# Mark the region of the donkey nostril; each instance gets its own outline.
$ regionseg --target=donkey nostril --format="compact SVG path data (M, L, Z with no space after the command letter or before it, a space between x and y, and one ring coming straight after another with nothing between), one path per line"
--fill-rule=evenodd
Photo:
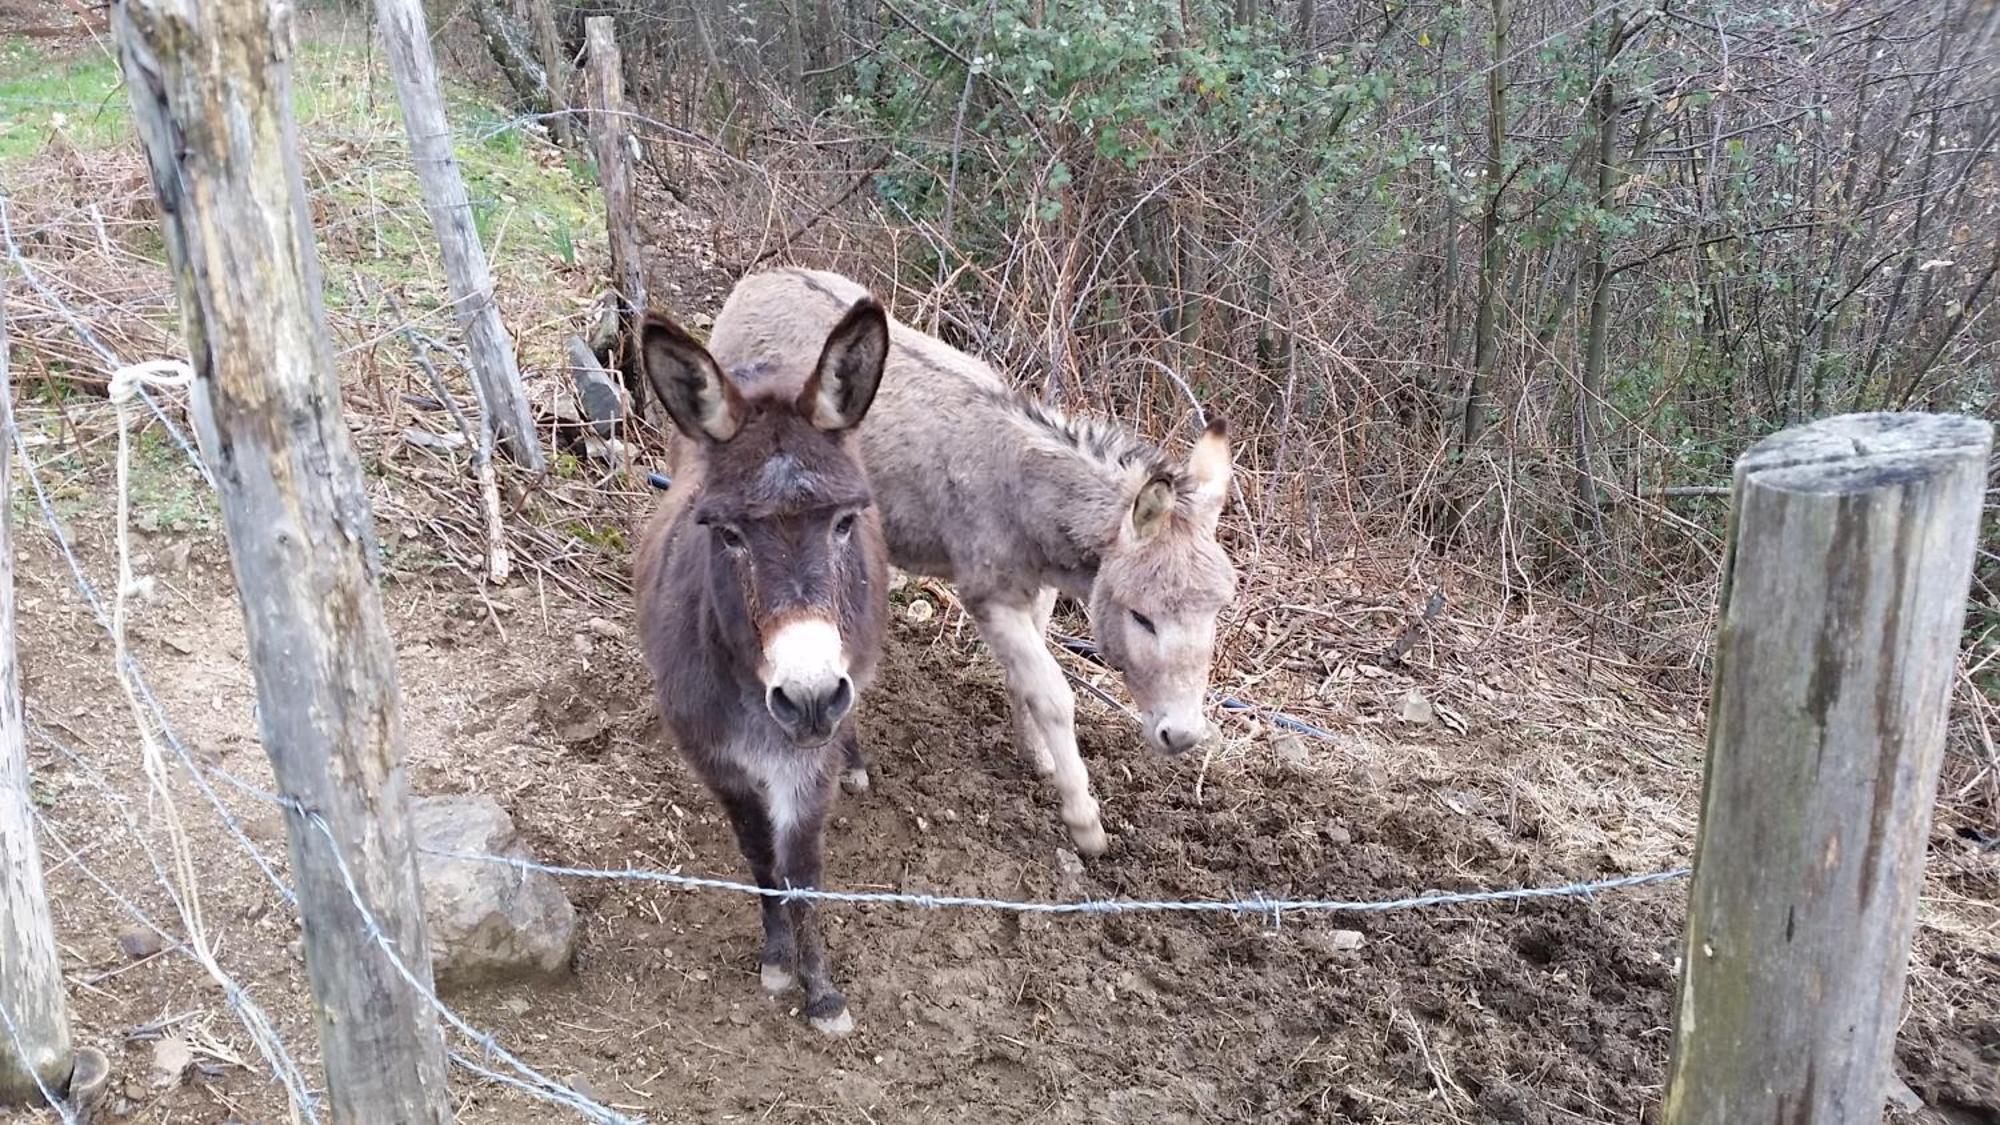
M803 718L801 708L781 687L773 686L767 691L767 709L781 724L792 725L796 724Z
M1158 737L1163 749L1170 753L1178 754L1190 749L1197 741L1195 732L1162 723L1157 732Z
M823 707L828 724L839 722L853 706L854 694L851 678L842 676Z

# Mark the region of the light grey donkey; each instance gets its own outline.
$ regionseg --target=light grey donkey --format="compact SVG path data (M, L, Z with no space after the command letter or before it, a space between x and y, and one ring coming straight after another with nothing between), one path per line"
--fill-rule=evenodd
M1074 695L1044 637L1058 590L1086 604L1099 651L1124 677L1150 744L1173 755L1198 746L1212 731L1204 707L1219 612L1235 597L1236 573L1214 537L1231 479L1230 451L1221 421L1211 423L1183 465L1106 419L1064 417L1015 393L990 366L892 318L890 351L875 403L859 431L863 458L894 563L910 572L950 579L1006 672L1021 752L1038 775L1051 777L1060 794L1062 818L1082 855L1100 856L1109 845L1075 738ZM772 362L815 348L867 289L838 273L781 268L749 276L731 294L744 323L757 325L743 363L767 354Z

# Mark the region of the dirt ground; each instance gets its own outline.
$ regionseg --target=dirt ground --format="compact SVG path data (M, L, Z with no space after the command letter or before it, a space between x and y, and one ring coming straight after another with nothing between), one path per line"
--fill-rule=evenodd
M864 906L828 909L828 939L859 1027L849 1040L827 1041L757 987L758 915L750 899L632 882L570 881L582 936L572 981L446 995L454 1009L548 1076L652 1121L1622 1123L1654 1121L1664 1071L1684 882L1559 901L1360 916L1064 918ZM1247 577L1216 683L1236 696L1306 712L1333 737L1298 737L1235 714L1212 755L1169 762L1147 752L1127 719L1084 691L1079 733L1114 843L1107 858L1081 865L1068 853L1053 798L1015 759L999 672L941 588L904 586L884 669L860 716L875 788L840 802L826 871L831 885L1028 899L1286 897L1382 899L1433 891L1546 885L1661 870L1687 862L1699 784L1702 682L1593 645L1582 619L1520 610L1407 543L1310 563L1265 556L1232 524L1229 543ZM112 1057L111 1120L156 1123L284 1121L287 1101L221 988L180 946L169 811L176 809L197 874L201 926L220 970L257 1002L314 1084L320 1081L295 919L250 852L286 878L284 825L276 810L222 778L269 786L226 550L208 491L155 428L140 442L135 556L153 586L133 607L133 653L213 794L174 768L171 805L150 792L104 629L83 600L25 482L14 492L21 658L45 865L79 1038ZM567 483L569 508L530 505L515 518L557 557L494 589L463 567L471 491L430 452L406 448L349 386L386 551L384 597L396 641L414 791L490 794L513 815L533 855L552 864L742 876L719 810L659 737L618 574L647 495ZM1897 1070L1925 1105L1902 1121L2000 1123L2000 864L1991 786L1955 763L1935 829ZM32 459L90 579L107 592L114 566L110 489L115 423L101 399L52 397L25 386L17 400ZM459 1121L536 1125L560 1117L524 1094L453 1071ZM728 276L686 248L649 263L677 308L713 313ZM1396 671L1372 661L1439 586L1453 602ZM705 216L661 200L648 222L655 245L702 248ZM61 329L16 341L16 366L42 372ZM184 1079L154 1079L154 1062L186 1047L195 1062ZM1117 681L1072 660L1076 676L1117 699ZM23 36L62 14L21 3ZM176 938L155 953L141 915ZM1435 707L1427 722L1405 708L1414 691Z
M1683 884L1668 884L1583 900L1373 916L1049 918L861 906L829 910L829 940L861 1027L849 1041L824 1041L756 987L757 919L749 900L623 882L573 884L583 934L573 983L447 997L466 1017L552 1076L656 1120L1599 1122L1647 1121L1662 1078ZM1012 756L999 674L951 611L916 625L905 608L862 721L877 784L866 797L842 799L828 867L834 885L1027 898L1289 896L1367 898L1600 877L1686 854L1686 839L1634 840L1647 806L1605 801L1594 818L1556 818L1537 781L1576 767L1576 741L1511 738L1506 723L1475 717L1469 735L1371 722L1307 742L1237 726L1208 763L1154 759L1120 716L1086 699L1081 737L1116 840L1110 857L1081 868L1067 854L1052 802ZM629 644L590 622L602 610L525 582L483 595L470 580L393 573L384 591L397 637L414 788L420 793L488 792L511 811L536 856L563 864L736 874L740 862L712 803L655 732L643 673ZM174 950L135 963L118 945L134 926L109 889L158 920L174 916L138 841L166 847L159 806L149 801L101 626L77 597L34 508L19 500L23 682L32 720L53 739L34 746L35 791L44 809L51 894L82 1036L113 1055L115 1117L143 1121L280 1121L283 1105L214 985ZM267 785L224 546L213 531L163 531L135 547L156 588L134 611L135 651L181 736L204 765ZM1922 930L1902 1070L1946 1122L2000 1121L1994 1065L2000 973L1989 934L1967 933L1948 917ZM292 917L184 775L173 787L201 867L201 908L221 964L271 1013L287 1045L310 1064L313 1048ZM1692 798L1692 731L1677 764L1612 756L1580 768L1605 791L1658 785L1672 808ZM548 1112L514 1093L458 1078L461 1121L539 1122ZM283 873L283 825L274 810L223 786L222 802ZM200 1064L191 1082L162 1090L147 1079L161 1037L188 1042ZM68 523L92 575L110 574L109 517L82 512ZM1933 865L1968 859L1945 837Z

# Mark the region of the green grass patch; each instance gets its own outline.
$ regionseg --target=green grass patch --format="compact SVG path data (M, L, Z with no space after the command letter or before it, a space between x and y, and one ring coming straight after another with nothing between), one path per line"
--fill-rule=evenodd
M41 152L52 137L60 133L78 148L100 147L120 142L129 132L129 113L115 62L98 51L60 62L49 61L43 48L31 39L11 38L0 42L0 167Z

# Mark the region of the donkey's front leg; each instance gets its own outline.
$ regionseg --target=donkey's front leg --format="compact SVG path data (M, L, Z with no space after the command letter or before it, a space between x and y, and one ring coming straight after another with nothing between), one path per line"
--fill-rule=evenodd
M1029 753L1036 744L1046 749L1061 802L1061 815L1080 854L1099 857L1109 848L1097 802L1090 792L1088 775L1079 753L1074 730L1075 696L1039 629L1035 602L986 601L971 606L984 638L1006 670L1019 737Z
M867 793L872 785L866 761L862 752L858 734L851 723L843 728L839 736L843 760L840 782L842 789L851 794L858 795Z
M718 787L717 792L735 832L739 846L759 887L776 890L784 888L778 862L777 842L764 798L753 783L745 779L741 786ZM759 898L765 942L760 961L760 983L764 990L773 994L786 992L795 983L794 968L798 960L794 924L782 898L766 895Z
M805 993L804 1012L814 1029L831 1036L844 1036L854 1029L854 1021L843 995L834 984L814 901L801 899L786 904L797 945L799 970ZM795 823L780 833L781 872L788 886L794 889L817 889L820 885L824 844L823 829L831 796L828 792Z

